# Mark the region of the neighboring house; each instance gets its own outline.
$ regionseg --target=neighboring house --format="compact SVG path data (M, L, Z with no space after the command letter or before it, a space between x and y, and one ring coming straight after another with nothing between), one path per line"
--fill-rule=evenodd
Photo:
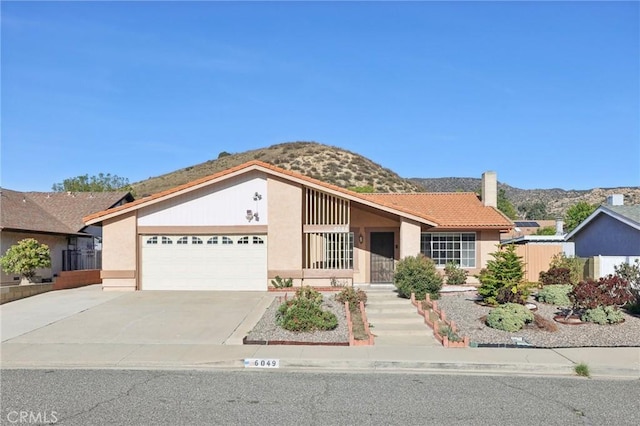
M563 254L570 257L574 256L574 244L570 242L565 241L565 234L559 233L555 235L525 235L503 240L501 244L514 244L516 247L516 254L521 257L525 265L525 280L531 282L538 282L540 272L547 271L554 256L562 253ZM562 227L561 221L558 225L561 231Z
M442 269L447 261L457 261L472 274L479 271L499 244L501 232L507 232L513 223L497 210L497 182L495 172L483 174L483 202L473 193L391 194L360 194L258 161L252 161L227 170L130 203L85 217L86 225L103 225L102 279L104 290L266 290L271 279L277 276L294 279L295 285L329 286L333 283L387 283L392 281L395 261L422 252L432 257Z
M134 200L130 193L123 192L80 193L35 192L21 192L0 188L0 256L20 240L27 238L33 238L49 246L51 252L52 266L36 272L46 281L50 281L63 270L84 269L83 261L97 261L97 255L93 252L95 241L101 237L101 227L85 225L82 219L86 215L122 204ZM5 274L3 270L0 274L2 286L20 283L20 277ZM100 265L85 265L95 267Z
M556 235L558 231L557 228L558 222L555 220L515 220L514 223L514 228L510 231L501 235L503 241L523 236L534 235L540 230L544 228L552 227L556 227Z
M586 258L596 256L640 256L640 205L633 205L625 206L622 194L608 196L606 205L601 205L588 217L566 236L566 240L575 242L575 252L577 257Z

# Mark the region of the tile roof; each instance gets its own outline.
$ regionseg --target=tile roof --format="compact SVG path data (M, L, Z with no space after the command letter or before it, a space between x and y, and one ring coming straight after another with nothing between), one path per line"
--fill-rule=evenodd
M446 193L380 193L362 194L369 200L390 206L396 206L401 207L421 217L430 218L438 224L438 228L447 229L474 228L472 229L485 228L508 229L513 227L512 221L496 209L484 206L481 201L475 193Z
M494 208L484 207L474 193L419 193L397 194L367 194L357 193L316 179L257 160L254 160L231 168L149 196L118 207L92 214L83 218L85 222L95 223L102 217L140 206L188 190L246 169L253 169L257 168L280 175L284 175L346 195L352 199L358 199L412 215L444 228L485 228L508 229L513 226L511 221Z
M65 234L76 234L86 227L82 219L83 216L114 206L124 200L132 200L131 195L127 192L72 193L56 192L21 192L0 188L0 229L6 229Z

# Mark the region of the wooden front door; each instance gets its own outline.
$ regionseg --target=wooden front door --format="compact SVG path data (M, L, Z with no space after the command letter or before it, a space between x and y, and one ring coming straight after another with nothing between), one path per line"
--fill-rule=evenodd
M392 283L394 271L394 232L373 232L370 234L371 270L371 283Z

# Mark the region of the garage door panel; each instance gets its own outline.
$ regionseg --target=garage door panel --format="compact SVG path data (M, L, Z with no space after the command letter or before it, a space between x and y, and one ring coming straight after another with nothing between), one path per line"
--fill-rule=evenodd
M147 244L148 237L144 236L142 247L142 290L267 290L267 253L265 236L257 237L263 244L255 244L254 236L249 236L249 244L237 244L239 237L227 237L233 240L235 244ZM205 242L211 236L199 236ZM222 241L222 236L217 240Z

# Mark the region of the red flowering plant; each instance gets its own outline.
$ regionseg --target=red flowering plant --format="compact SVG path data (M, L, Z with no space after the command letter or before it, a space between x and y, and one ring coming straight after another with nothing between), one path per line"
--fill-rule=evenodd
M568 295L572 303L572 308L568 313L567 318L577 311L582 312L586 310L607 306L617 308L626 304L633 300L633 295L628 281L618 276L612 275L600 278L596 281L590 278L585 281L579 282Z

